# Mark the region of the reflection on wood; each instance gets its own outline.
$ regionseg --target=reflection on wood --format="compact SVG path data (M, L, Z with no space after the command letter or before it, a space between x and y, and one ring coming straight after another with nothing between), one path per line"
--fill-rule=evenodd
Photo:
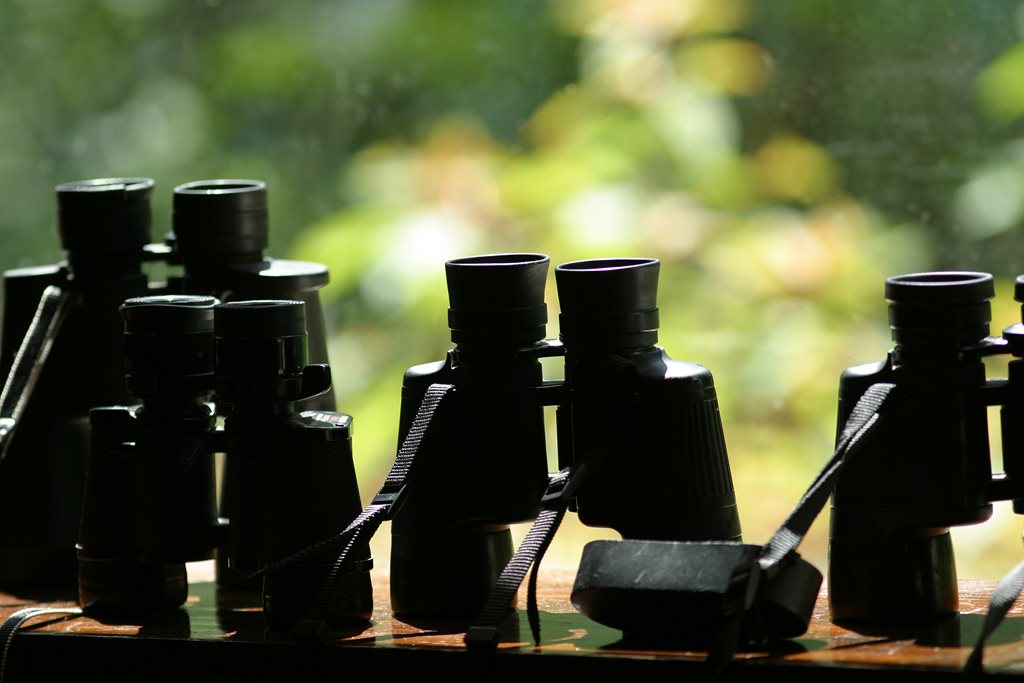
M766 650L738 653L734 671L761 671L761 665L784 665L790 674L823 666L851 669L883 667L891 672L926 669L934 673L957 673L979 633L994 581L961 581L961 614L944 622L919 628L851 629L832 624L828 619L826 594L821 594L810 629L804 636ZM172 614L145 620L40 617L28 623L25 632L17 636L11 657L34 642L33 650L41 653L66 639L38 638L38 634L76 636L80 649L117 637L118 642L178 643L174 657L189 657L189 649L204 644L203 657L210 657L210 643L285 644L294 642L290 634L272 632L264 626L257 595L243 592L219 593L213 583L194 583L187 607ZM595 624L574 611L567 598L574 575L568 572L549 572L541 577L539 596L543 631L543 644L535 648L531 642L524 609L507 624L501 647L502 653L520 653L534 657L566 655L581 664L585 661L603 666L609 662L700 662L705 653L670 649L633 649L622 643L620 632ZM369 649L386 658L388 652L463 651L464 623L425 621L409 623L389 614L387 576L375 577L375 615L371 623L343 632L332 632L331 646L320 651L341 658ZM1005 673L1024 668L1024 620L1021 608L1015 608L991 641L985 658L989 669ZM30 605L75 605L68 596L30 597L0 594L0 617ZM223 648L223 657L239 648Z

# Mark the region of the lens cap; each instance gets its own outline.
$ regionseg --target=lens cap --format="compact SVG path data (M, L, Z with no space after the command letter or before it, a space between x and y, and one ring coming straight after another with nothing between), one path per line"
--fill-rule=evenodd
M151 219L150 199L155 182L148 178L106 178L68 182L56 186L57 230L62 248L76 256L140 251L150 241Z
M218 302L216 298L205 296L164 295L135 298L125 301L120 308L125 327L125 352L126 388L130 395L142 398L176 395L200 395L212 391L214 380L214 339L213 335L214 309Z
M218 302L217 298L206 296L178 295L161 295L134 298L126 300L120 308L125 324L125 331L129 334L200 334L213 332L214 307Z
M224 303L216 309L215 320L216 337L221 338L248 339L272 339L306 335L305 303L301 301L289 300L250 300Z

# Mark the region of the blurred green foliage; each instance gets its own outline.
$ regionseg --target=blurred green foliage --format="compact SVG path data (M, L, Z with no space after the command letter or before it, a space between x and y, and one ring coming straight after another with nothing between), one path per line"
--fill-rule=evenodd
M355 416L358 466L364 497L377 488L394 455L400 381L406 366L441 357L448 345L444 259L499 250L543 252L559 262L602 256L652 256L661 259L662 343L674 357L706 364L715 374L747 539L764 542L832 449L837 377L847 365L881 359L889 345L881 281L894 273L943 268L987 270L1000 278L993 327L997 331L1020 316L1011 296L1012 277L1024 270L1024 42L1024 13L1018 0L902 2L895 0L647 0L298 2L159 0L0 0L0 155L2 267L37 264L60 258L52 231L52 186L61 181L114 174L156 177L155 236L167 231L172 186L203 177L254 177L269 181L272 207L272 255L323 261L331 267L332 283L325 292L332 329L331 351L340 405ZM1000 510L997 521L958 532L961 575L995 578L1020 556L1019 523ZM583 539L604 533L576 528L562 535L552 560L573 566ZM823 568L826 524L824 514L803 550ZM554 282L548 287L552 335L558 333Z

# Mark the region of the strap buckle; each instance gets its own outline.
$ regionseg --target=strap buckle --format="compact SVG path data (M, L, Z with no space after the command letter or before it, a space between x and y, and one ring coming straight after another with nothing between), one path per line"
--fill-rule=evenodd
M406 499L405 493L407 488L405 484L388 484L386 483L375 496L371 502L370 506L383 506L387 508L385 514L385 519L389 520L393 518L401 508Z
M574 497L579 486L585 477L586 464L581 463L573 469L567 467L550 476L549 483L541 500L541 504L546 507L558 504L562 504Z

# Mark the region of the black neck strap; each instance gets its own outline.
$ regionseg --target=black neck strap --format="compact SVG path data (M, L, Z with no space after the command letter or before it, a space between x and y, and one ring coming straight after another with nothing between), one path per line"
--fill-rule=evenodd
M31 607L17 611L9 616L0 627L0 683L4 682L14 636L27 621L38 616L51 615L63 615L71 618L81 616L84 611L79 607Z
M858 401L846 422L833 454L813 481L787 519L776 531L765 545L758 561L761 571L773 576L785 562L793 555L832 493L844 463L854 454L864 437L881 419L880 410L895 385L880 383L871 386Z
M44 290L33 318L17 352L0 394L0 461L2 461L19 420L28 404L67 312L73 294L51 285Z
M964 674L971 676L981 676L984 672L984 648L988 640L1007 615L1010 609L1024 590L1024 562L1021 562L999 581L991 597L989 608L978 639L964 667Z
M570 501L590 470L605 457L606 452L590 452L584 459L578 459L571 468L565 468L550 477L548 487L542 499L542 511L492 589L478 618L466 633L465 640L467 647L479 649L493 649L500 640L499 627L527 572L531 570L527 600L528 617L534 641L539 644L541 635L539 612L536 599L536 585L541 561L563 519ZM618 424L621 430L627 421L615 418L633 394L636 375L634 365L628 359L614 355L604 359L605 367L602 376L608 388L607 402L601 409L606 411L605 424ZM614 443L616 438L609 438L605 443Z
M465 636L465 644L471 648L494 648L500 640L499 626L508 613L508 609L527 573L532 569L528 589L528 618L535 642L540 642L540 628L539 613L536 602L536 588L538 571L541 561L564 517L569 501L582 479L584 470L580 469L570 475L570 468L565 468L550 477L548 486L542 501L542 510L514 555L504 569L492 589L480 614Z

